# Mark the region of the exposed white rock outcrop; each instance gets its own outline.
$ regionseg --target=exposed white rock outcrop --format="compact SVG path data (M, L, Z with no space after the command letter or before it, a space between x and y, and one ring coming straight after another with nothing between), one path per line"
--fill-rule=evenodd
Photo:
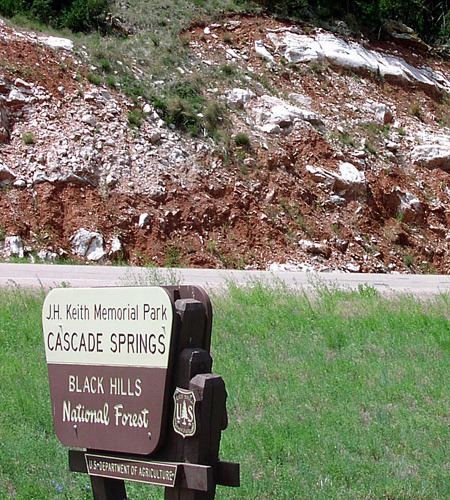
M323 127L324 123L319 115L308 109L298 107L290 104L282 99L273 96L263 95L252 104L249 108L249 114L253 119L257 128L263 132L271 134L288 133L291 131L294 124L299 121L306 121L317 127Z
M13 256L21 258L25 257L24 256L24 248L22 240L20 236L7 236L5 239L4 248L4 252L7 257Z
M327 170L320 167L314 167L310 165L306 165L306 170L311 176L314 181L318 183L322 183L330 185L333 185L336 178L336 173Z
M306 63L314 61L325 61L333 65L354 70L366 70L384 77L390 77L417 83L443 91L450 92L450 78L427 67L418 68L413 66L400 57L364 48L361 44L340 38L330 33L319 32L315 37L303 34L298 28L286 28L269 33L268 37L278 53L291 63Z
M99 261L105 254L103 236L97 232L92 232L85 229L81 228L71 237L72 249L73 254L84 257L92 261Z
M425 212L425 207L416 195L397 186L397 187L386 196L386 206L390 208L391 213L406 223L415 222L420 222L423 220Z
M39 36L38 38L41 43L50 47L56 50L62 49L66 50L71 51L73 50L74 46L73 42L69 39L60 37L50 36Z
M236 109L243 108L246 103L249 102L252 97L254 97L254 93L251 90L247 89L234 88L225 92L225 97L227 105L230 109Z
M426 141L426 144L421 144L414 147L411 153L411 158L412 162L431 169L440 168L444 170L450 170L450 136L432 136L422 139Z
M422 215L424 210L423 206L419 199L411 193L407 192L405 193L399 193L399 198L400 204L399 209L399 213L403 214L407 214L408 212L412 212L418 215Z
M143 228L149 225L151 220L151 218L149 214L147 213L142 213L139 217L138 226L139 228Z
M374 116L374 120L377 124L382 125L386 125L392 122L394 116L392 111L386 104L375 102L369 102L365 104L365 109Z
M255 42L255 50L258 55L262 58L272 63L275 63L275 59L271 53L269 52L265 46L264 42L262 40L258 40L256 41Z
M430 47L418 37L418 35L410 28L404 24L398 21L394 20L389 20L383 24L382 29L397 41L405 45L422 50L428 50Z
M356 196L365 194L366 190L366 180L364 172L357 169L353 164L346 162L342 162L339 167L340 174L335 177L334 191L341 196L352 195Z
M328 245L321 243L314 242L309 240L303 240L305 239L299 241L299 246L305 251L312 254L317 255L321 255L325 257L325 258L329 258L331 254L331 249Z
M59 259L59 255L55 252L53 252L45 250L40 250L37 254L38 259L42 261L53 262L53 261L57 261Z
M118 236L114 236L110 242L110 248L108 254L109 258L116 258L120 255L123 250L122 244L119 237Z
M8 184L12 182L16 179L16 177L12 171L0 161L0 184Z
M310 165L306 165L306 170L312 177L315 182L323 183L331 188L338 197L338 201L343 197L349 198L364 195L366 191L366 180L364 172L357 169L353 164L346 162L342 162L339 166L339 173L337 172L327 170L320 167L314 167Z

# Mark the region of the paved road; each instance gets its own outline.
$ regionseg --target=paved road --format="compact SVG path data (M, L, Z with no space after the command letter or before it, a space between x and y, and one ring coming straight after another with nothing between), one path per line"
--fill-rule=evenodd
M275 273L259 271L229 271L205 269L149 269L134 267L122 267L87 265L83 266L20 264L0 264L0 286L11 284L30 287L55 287L65 285L74 287L117 286L148 284L187 284L200 285L210 289L217 289L231 279L238 284L244 284L256 280L272 280L277 279L292 287L309 287L318 281L329 284L335 284L341 287L356 288L361 285L367 284L382 292L397 292L427 295L445 292L450 292L450 275L414 275L330 273L280 272Z

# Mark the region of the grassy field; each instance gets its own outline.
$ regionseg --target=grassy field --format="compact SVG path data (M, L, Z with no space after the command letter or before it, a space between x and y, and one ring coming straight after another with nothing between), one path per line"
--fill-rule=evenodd
M380 297L371 287L345 293L317 286L314 298L291 292L280 286L271 287L258 283L249 290L230 285L227 294L214 298L215 318L213 336L214 372L224 376L228 392L229 427L222 436L221 459L241 462L242 484L240 489L218 488L217 498L410 498L418 499L450 498L450 296L440 296L430 301L418 301L411 297L393 298ZM93 498L87 476L67 472L67 450L56 440L52 426L45 358L41 336L40 312L44 294L16 290L0 291L0 499L57 498ZM127 490L130 498L163 498L163 490L129 483Z

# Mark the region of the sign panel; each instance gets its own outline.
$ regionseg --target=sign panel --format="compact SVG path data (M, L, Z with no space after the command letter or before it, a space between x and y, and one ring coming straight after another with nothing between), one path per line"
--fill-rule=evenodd
M158 287L118 287L114 288L68 289L55 289L49 292L44 303L42 317L45 348L49 376L54 425L57 436L64 445L139 454L149 454L155 451L162 437L163 415L168 395L168 371L172 342L174 319L173 304L166 289Z
M147 483L153 485L169 487L175 487L178 465L159 462L146 462L132 459L128 459L90 454L86 453L85 457L88 475Z

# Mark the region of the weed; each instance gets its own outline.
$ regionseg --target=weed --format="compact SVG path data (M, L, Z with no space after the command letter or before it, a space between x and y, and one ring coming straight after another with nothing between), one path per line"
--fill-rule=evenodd
M370 154L377 155L377 149L368 141L366 141L365 146L365 148Z
M143 252L139 250L138 249L135 253L135 260L137 265L145 267L152 267L153 263L149 257Z
M150 39L153 44L155 47L159 47L160 43L160 42L157 36L153 34L151 36L150 34Z
M406 136L406 130L401 127L400 126L397 130L397 133L401 136L403 137Z
M308 65L312 72L317 76L321 75L326 72L327 72L329 68L328 64L322 61L318 60L313 60Z
M236 67L233 65L227 64L225 64L220 66L220 71L226 76L231 77L229 76L234 76L236 73Z
M102 59L99 64L99 67L103 72L108 73L112 71L111 63L107 60L106 59Z
M422 262L419 267L420 267L420 269L421 273L425 274L434 275L438 273L436 271L429 262Z
M36 137L34 133L32 132L23 132L22 137L24 144L29 145L34 145L36 142Z
M102 81L102 79L99 75L92 73L88 73L86 76L87 80L91 83L95 85L101 85Z
M251 145L250 139L248 135L245 133L240 132L235 135L234 139L235 145L244 149L250 149Z
M311 238L315 237L314 236L314 229L311 227L307 225L307 224L300 213L298 213L296 218L300 228L303 231Z
M414 266L414 255L410 254L411 253L406 253L404 256L403 261L405 265L409 268L415 267Z
M145 113L139 108L133 108L128 114L128 121L131 127L136 127L138 128L142 126L142 122L145 117Z
M129 75L125 75L127 76L122 77L119 83L122 91L128 95L132 98L133 102L137 103L140 97L146 97L147 93L146 89L142 82Z
M344 132L344 133L340 135L341 142L346 146L357 147L358 145L357 141L352 137L350 135L348 132Z
M171 243L167 243L165 246L165 261L164 263L165 267L179 267L181 262L181 250L179 246L175 244Z
M215 241L214 240L210 240L207 244L206 246L206 250L211 253L214 254L218 253L217 252L217 245Z
M204 111L204 117L207 130L210 136L214 136L214 134L219 126L223 123L223 118L224 110L222 106L216 101L209 101Z
M106 85L110 87L115 87L116 85L116 81L114 77L110 75L108 75L105 80Z
M386 139L389 135L391 128L392 127L388 124L386 124L381 127L381 131L384 137L385 135Z
M166 106L164 116L168 124L172 124L182 130L187 131L193 136L197 136L200 134L201 126L201 121L196 108L188 101L180 97L176 96L169 99Z
M153 100L154 106L161 112L163 117L168 124L172 124L178 128L188 132L194 136L200 135L204 128L202 122L202 113L206 100L203 95L203 87L202 82L199 78L193 77L189 77L172 84L168 89L169 96L163 99L157 98ZM207 125L212 132L214 129L214 122L218 117L214 118L214 107L211 107L208 112Z
M249 171L248 167L242 162L239 162L238 164L238 168L243 175L246 176L248 175Z
M418 101L414 101L410 104L409 109L409 111L410 115L415 117L422 121L424 117L423 111Z
M234 43L234 39L231 34L227 33L223 36L223 39L222 39L225 44L233 45Z
M123 280L124 286L155 286L170 285L175 286L180 285L181 277L178 271L173 269L162 269L154 268L151 264L143 269L135 270L137 269L128 269Z

